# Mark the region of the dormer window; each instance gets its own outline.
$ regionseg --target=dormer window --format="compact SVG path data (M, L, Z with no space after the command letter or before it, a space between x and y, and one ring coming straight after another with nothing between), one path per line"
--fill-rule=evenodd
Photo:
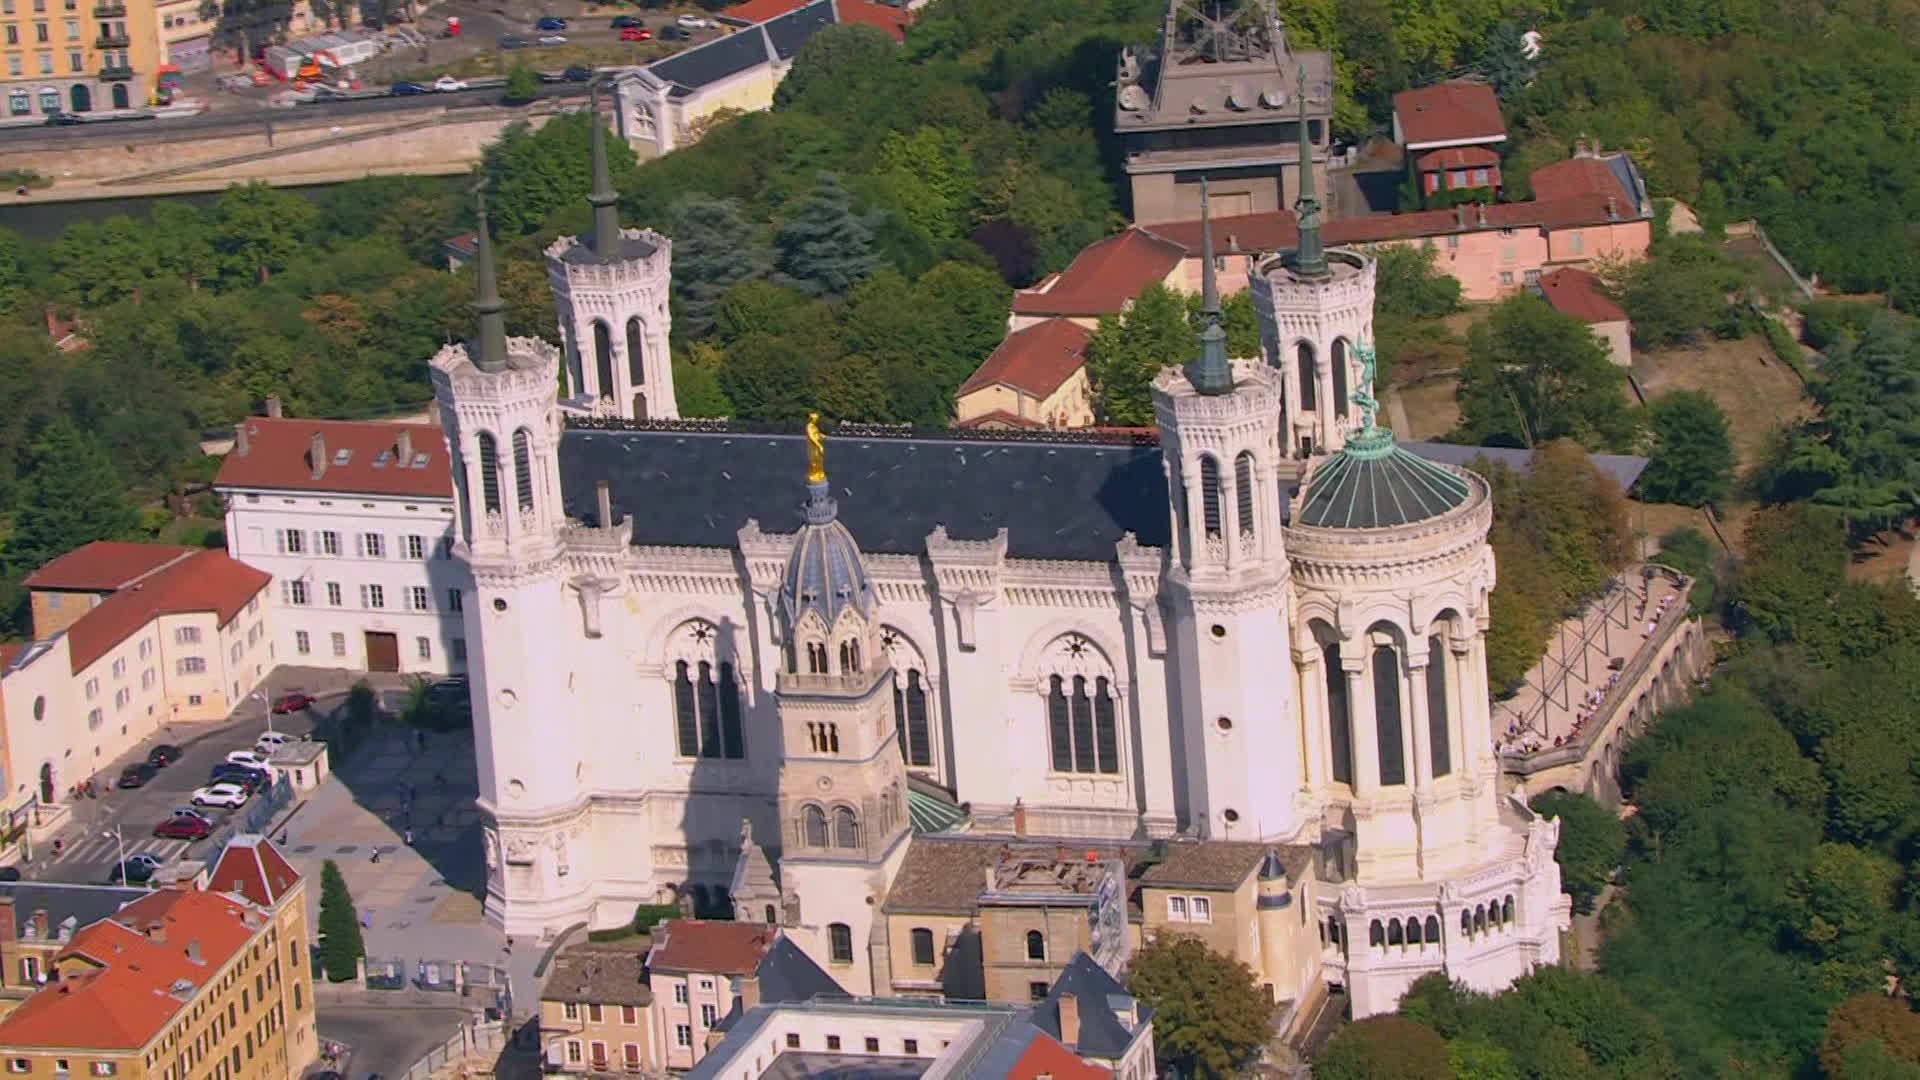
M353 450L344 448L336 451L333 461L333 465L340 466L347 465L351 460Z

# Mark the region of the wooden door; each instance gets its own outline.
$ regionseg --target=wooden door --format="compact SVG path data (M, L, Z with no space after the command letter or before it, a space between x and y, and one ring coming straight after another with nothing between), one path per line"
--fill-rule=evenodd
M398 642L397 635L393 633L375 632L369 631L364 634L368 670L376 672L396 672L400 671Z

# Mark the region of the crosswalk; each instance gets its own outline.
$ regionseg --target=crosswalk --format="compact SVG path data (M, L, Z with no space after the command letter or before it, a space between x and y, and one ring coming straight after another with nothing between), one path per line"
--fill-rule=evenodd
M110 867L119 855L119 845L112 836L95 834L84 839L66 843L58 856L52 859L52 864L79 863L107 863ZM128 857L141 853L150 854L168 863L183 854L191 845L190 841L130 835L125 838L125 852Z

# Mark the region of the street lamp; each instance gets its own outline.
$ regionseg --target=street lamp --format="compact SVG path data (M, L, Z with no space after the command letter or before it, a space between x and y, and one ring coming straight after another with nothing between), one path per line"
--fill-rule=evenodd
M127 884L127 867L122 826L117 824L110 829L101 832L102 838L110 836L115 839L118 855L118 865L120 869L120 876L122 884Z
M263 690L256 690L247 696L247 700L259 699L266 707L266 717L267 729L269 733L274 732L272 706Z

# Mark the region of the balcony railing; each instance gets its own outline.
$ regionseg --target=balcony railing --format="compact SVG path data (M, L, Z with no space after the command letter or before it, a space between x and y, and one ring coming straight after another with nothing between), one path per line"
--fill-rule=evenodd
M126 81L134 78L135 73L132 67L123 65L102 66L99 72L99 78L105 81Z
M124 33L111 33L102 35L96 39L95 48L100 49L118 49L130 46L130 37Z
M127 8L124 3L111 0L105 0L93 6L93 15L97 18L121 18L126 16Z

